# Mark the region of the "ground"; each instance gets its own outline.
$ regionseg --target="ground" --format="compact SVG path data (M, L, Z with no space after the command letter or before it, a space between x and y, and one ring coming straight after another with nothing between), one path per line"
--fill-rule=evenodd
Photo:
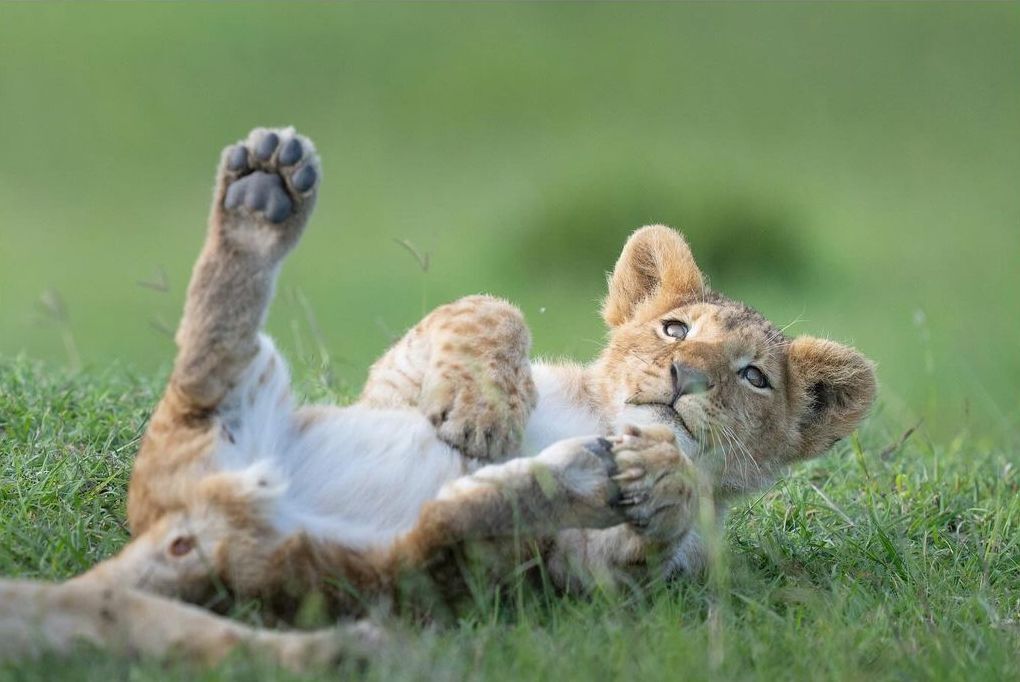
M500 600L486 593L460 623L441 629L387 618L402 643L365 666L344 671L358 679L607 679L631 676L644 680L701 679L1002 679L1016 676L1020 641L1020 479L1013 455L966 433L945 447L930 443L924 428L896 422L879 411L856 436L816 463L801 466L771 489L734 505L713 577L705 582L633 588L583 601L523 587ZM132 457L163 378L119 368L76 374L20 359L0 361L0 574L46 579L69 577L117 549L125 540L124 495ZM0 679L195 679L192 668L112 659L90 650L68 662L46 661L0 668ZM238 659L196 679L287 679L293 676L252 660ZM299 381L305 395L338 399L315 378ZM324 671L309 678L335 679L336 671Z

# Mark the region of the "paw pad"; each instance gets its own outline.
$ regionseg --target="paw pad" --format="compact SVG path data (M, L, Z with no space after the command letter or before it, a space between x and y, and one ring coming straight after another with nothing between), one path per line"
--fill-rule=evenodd
M294 174L293 179L293 183L296 189L300 191L307 191L313 187L317 178L315 170L312 166L305 166Z
M247 162L248 154L247 149L242 145L237 145L230 149L227 159L227 168L232 171L237 172L242 172L246 170L248 166Z
M269 160L279 144L279 138L276 133L270 132L262 138L255 149L256 157L261 161L265 161Z
M279 158L279 163L284 166L292 166L300 160L303 154L303 149L300 141L296 138L291 138L286 144L280 153Z
M262 212L271 223L280 223L292 214L293 203L284 187L280 176L259 171L243 177L228 188L224 202L226 208L233 209L243 206L255 212Z
M314 201L314 190L319 178L318 159L310 141L296 134L292 128L269 130L259 128L252 131L246 140L227 149L223 157L223 181L226 186L221 206L228 212L261 220L274 224L281 224L295 217L306 218Z

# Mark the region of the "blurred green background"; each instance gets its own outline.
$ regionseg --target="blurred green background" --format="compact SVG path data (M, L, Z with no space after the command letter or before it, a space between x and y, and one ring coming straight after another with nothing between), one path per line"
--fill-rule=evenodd
M87 367L120 362L146 373L167 367L190 265L200 245L217 151L256 125L294 124L317 141L326 171L317 217L284 271L270 326L302 372L314 371L354 391L372 358L428 308L463 294L485 291L509 297L526 311L539 354L591 358L605 334L596 312L605 277L627 233L643 223L664 222L684 229L715 288L750 302L793 333L825 335L856 344L879 362L884 409L910 421L924 416L934 434L996 438L1015 429L1020 398L1020 4L655 4L247 5L0 4L0 353ZM427 271L410 251L429 256Z

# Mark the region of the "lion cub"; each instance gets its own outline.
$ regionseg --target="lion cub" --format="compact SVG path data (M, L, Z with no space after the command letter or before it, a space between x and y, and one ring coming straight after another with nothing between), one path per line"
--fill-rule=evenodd
M502 300L471 296L433 311L374 365L360 399L349 407L297 405L283 360L261 329L282 259L297 242L315 204L322 171L312 142L290 130L257 129L222 155L205 246L195 267L177 339L179 352L166 392L154 414L134 467L127 506L134 541L87 576L198 601L220 586L238 595L257 597L286 616L309 591L321 592L337 612L357 612L376 596L430 603L455 600L465 589L465 558L494 581L530 559L541 559L557 585L568 587L636 572L653 575L700 567L700 545L691 530L700 494L712 495L717 503L767 484L790 462L818 455L857 426L875 397L873 364L846 345L808 337L787 338L758 312L709 290L681 234L660 225L640 229L628 241L612 273L602 314L611 331L607 347L591 366L530 362L530 335L520 311Z

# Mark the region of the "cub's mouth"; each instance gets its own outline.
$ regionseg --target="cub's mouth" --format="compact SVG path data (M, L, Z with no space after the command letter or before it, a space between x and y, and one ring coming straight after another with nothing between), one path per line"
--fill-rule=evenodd
M663 402L656 402L629 402L630 405L648 407L654 409L663 420L680 426L687 435L695 442L699 442L699 440L694 434L692 430L679 412L675 409L674 405Z

